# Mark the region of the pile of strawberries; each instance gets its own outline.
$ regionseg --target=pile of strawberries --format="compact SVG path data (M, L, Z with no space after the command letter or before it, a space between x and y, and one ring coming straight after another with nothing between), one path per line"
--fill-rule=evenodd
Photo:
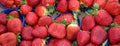
M0 0L0 4L8 8L14 8L19 7L19 9L15 10L13 10L7 14L3 12L0 12L0 46L103 46L107 45L116 46L120 46L119 41L120 43L120 7L119 0ZM25 18L25 26L23 26L23 24L20 18L20 16L24 16ZM81 19L81 23L78 22L79 18ZM57 16L56 18L54 17ZM106 43L109 42L108 44Z

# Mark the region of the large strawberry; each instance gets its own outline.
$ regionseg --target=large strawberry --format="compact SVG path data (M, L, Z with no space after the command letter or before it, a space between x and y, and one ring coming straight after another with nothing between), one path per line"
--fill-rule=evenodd
M116 16L115 15L114 21L112 21L120 25L120 15Z
M27 0L27 3L28 5L33 7L37 5L40 1L41 0L33 0L35 1L31 0Z
M6 26L5 26L1 24L0 25L0 34L2 34L6 32L7 32L7 30Z
M66 34L65 25L56 23L52 23L49 27L48 29L48 33L52 36L56 38L64 38Z
M18 11L12 11L7 15L11 15L9 16L13 15L17 17L19 17L19 15Z
M102 44L107 38L107 32L100 26L96 26L92 29L91 34L91 42L98 45Z
M32 46L46 46L45 41L44 40L39 38L35 38L32 43Z
M75 11L79 10L80 6L80 4L78 0L69 0L69 4L68 2L69 6L69 8L71 11Z
M90 34L86 31L82 31L78 33L77 36L77 41L79 46L84 46L89 42L90 38Z
M56 44L56 46L72 46L71 42L66 39L63 39L59 40Z
M6 14L2 13L0 13L0 24L6 24Z
M98 5L100 8L104 8L107 2L106 0L94 0L94 4L98 4Z
M20 46L32 46L32 41L28 41L25 40L21 41Z
M17 44L17 38L15 34L11 32L6 32L8 33L1 34L0 37L0 45L3 46L16 46Z
M25 15L32 11L32 7L28 6L30 5L24 4L22 5L21 5L20 9L23 14Z
M82 30L86 30L84 31L91 30L95 25L95 21L93 16L89 15L85 16L84 17L82 20Z
M81 2L88 6L91 6L92 5L94 0L80 0Z
M107 11L102 9L103 10L99 10L95 17L95 20L99 25L106 26L110 25L112 22L113 21L111 16L110 15Z

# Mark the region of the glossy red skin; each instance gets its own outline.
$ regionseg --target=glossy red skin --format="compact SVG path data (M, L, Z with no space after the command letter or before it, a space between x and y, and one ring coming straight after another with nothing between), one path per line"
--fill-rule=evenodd
M0 3L4 6L8 8L12 8L14 4L14 0L0 0Z
M82 2L86 5L88 6L92 6L93 5L93 1L95 0L79 0Z
M56 0L41 0L42 5L45 6L48 4L51 6L54 6Z
M68 9L68 5L67 0L60 0L57 5L57 9L58 11L63 13L67 11ZM61 8L61 6L62 6L62 7Z
M65 37L66 36L66 32L65 27L63 24L53 23L49 26L48 31L48 33L53 37L61 39Z
M79 46L84 46L89 42L90 38L90 34L86 31L82 31L78 33L77 36L77 42Z
M95 21L93 16L91 15L87 15L89 16L84 16L84 18L82 20L82 30L88 31L92 29L95 25Z
M106 5L107 1L105 0L94 0L94 5L96 2L99 6L99 8L104 8Z
M43 41L43 40L39 38L35 38L32 43L32 46L46 46L46 45Z
M7 32L7 30L6 26L5 26L1 24L0 25L0 34L2 34L6 32Z
M26 23L30 25L36 25L38 21L38 16L33 12L29 12L26 16Z
M32 46L32 41L28 41L25 40L21 41L20 46Z
M99 46L92 43L89 43L85 46Z
M119 38L120 34L120 28L116 27L111 27L113 28L110 28L109 32L108 30L109 40L111 44L115 44L119 42L120 40L120 36Z
M9 20L8 19L7 26L8 30L15 33L16 34L21 32L22 28L22 23L20 19L18 18L13 18Z
M91 42L97 45L99 45L103 43L107 38L107 32L100 26L96 26L92 29L91 36Z
M37 37L38 38L42 38L40 39L46 38L48 34L47 29L47 28L43 26L39 26L41 27L35 28L32 32L33 36Z
M22 0L14 0L14 4L16 5L20 5L21 1Z
M7 21L6 18L7 15L3 13L0 13L0 24L6 24Z
M20 9L22 13L26 16L26 14L27 14L32 11L32 7L28 6L30 5L24 4L22 5L21 5Z
M120 15L117 16L116 15L113 22L119 24L120 26Z
M17 44L17 38L15 34L11 32L6 32L8 33L1 34L0 37L0 42L1 46L16 46Z
M19 17L20 16L18 12L19 11L12 11L8 14L9 16L13 15L17 17Z
M69 0L69 4L68 2L69 6L69 10L74 11L79 10L80 6L80 4L78 0Z
M65 39L63 39L59 40L56 44L56 46L72 46L72 44L69 40Z
M74 20L75 20L72 14L62 14L61 16L56 19L56 21L60 22L65 19L66 19L66 23L69 24Z
M30 26L25 26L22 30L21 35L24 40L32 40L33 39L33 35L32 34L33 28Z
M48 45L49 46L56 46L56 43L60 40L56 39L51 39Z
M27 0L27 4L32 7L36 6L40 1L41 0L33 0L35 1L31 0Z
M108 1L105 7L105 8L108 12L114 16L120 15L120 4L115 2L116 1L109 1L109 3ZM115 7L110 7L113 6Z
M111 24L113 20L109 13L107 11L103 10L99 10L98 13L97 15L96 13L95 20L98 24L103 26L107 26Z
M44 16L40 17L40 19L38 21L38 25L40 26L44 26L48 25L48 27L51 23L52 25L52 18L48 16Z

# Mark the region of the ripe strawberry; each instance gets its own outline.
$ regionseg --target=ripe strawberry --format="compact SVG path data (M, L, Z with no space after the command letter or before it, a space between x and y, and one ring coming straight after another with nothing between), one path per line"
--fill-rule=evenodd
M24 4L20 7L21 12L25 15L32 11L32 7L28 6L30 5Z
M90 42L91 43L89 43L85 46L99 46L97 45L96 45Z
M32 46L46 46L45 41L39 38L35 38L32 43Z
M78 33L77 36L77 41L79 46L84 46L89 42L90 38L90 34L86 31L82 31Z
M19 11L12 11L7 15L13 15L17 17L19 17L20 16L18 12Z
M38 16L33 12L29 12L26 16L26 23L30 24L28 25L33 25L37 24L38 20Z
M24 40L25 41L21 41L20 46L32 46L32 41L28 41Z
M11 32L6 32L8 33L1 34L0 37L0 42L1 46L16 46L17 42L17 38L15 34Z
M95 16L95 20L99 25L106 26L110 25L112 22L113 21L112 18L108 12L102 9L103 10L99 10L97 15Z
M22 31L21 34L22 38L26 40L32 40L33 38L32 34L33 28L30 26L25 26Z
M38 25L43 26L49 25L48 26L51 24L52 24L52 18L48 16L43 16L39 19L38 24Z
M60 39L65 37L66 33L65 26L63 24L53 23L49 26L48 31L48 32L52 37L59 38L60 38Z
M14 4L16 5L20 5L21 1L22 0L14 0Z
M74 21L74 18L72 14L62 14L61 16L56 19L56 21L63 22L61 21L66 20L66 23L69 24L73 21Z
M0 24L6 24L6 14L2 13L0 13Z
M36 14L41 17L47 15L48 15L48 11L46 7L44 6L37 6L35 10Z
M12 8L14 3L14 0L0 0L0 3L4 6L8 8Z
M95 0L79 0L82 2L86 5L89 6L93 5L93 1Z
M96 2L96 5L97 3L100 8L104 8L107 2L106 0L94 0L94 5Z
M46 38L48 34L46 27L42 26L41 26L37 28L35 28L32 32L33 36L37 37L38 38Z
M110 28L109 32L108 30L109 40L111 44L115 44L119 42L120 40L120 36L119 38L120 34L120 28L118 27L114 27Z
M40 1L41 0L33 0L35 1L31 0L27 0L27 4L32 7L36 6Z
M50 39L50 41L48 45L49 46L56 46L56 43L60 40L56 39Z
M77 0L69 0L69 4L68 2L69 6L69 8L72 12L73 11L79 10L80 6L79 1Z
M112 21L120 25L120 15L116 16L115 15L114 21Z
M65 12L69 9L68 8L67 0L59 0L58 4L57 5L57 10L60 12ZM62 7L61 8L61 6L62 6Z
M55 0L41 0L42 5L45 6L48 4L51 6L54 6L55 2Z
M16 33L16 34L21 32L22 28L22 23L20 19L18 18L11 18L13 19L9 19L7 23L7 27L9 31Z
M2 34L6 32L7 32L6 26L5 26L1 24L0 25L0 34Z
M107 37L107 32L100 26L96 26L92 29L91 36L91 42L98 45L102 44L106 39Z
M95 25L95 21L93 16L89 15L85 16L84 17L82 20L82 30L86 30L84 31L91 30Z
M65 39L63 39L59 40L56 44L56 46L72 46L71 42Z

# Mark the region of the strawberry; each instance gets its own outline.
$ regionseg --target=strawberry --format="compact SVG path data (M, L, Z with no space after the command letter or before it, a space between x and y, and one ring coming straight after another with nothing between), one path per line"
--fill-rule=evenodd
M107 32L100 26L96 26L92 29L91 34L91 42L98 45L102 44L106 39L107 37Z
M58 38L60 39L65 37L66 34L65 25L56 23L52 23L49 27L48 29L48 33L53 37Z
M48 5L53 6L54 6L55 2L55 0L41 0L42 5L45 6L48 4Z
M46 7L44 6L37 6L35 9L35 13L39 16L41 17L47 15L48 15L49 12L48 11Z
M0 0L0 3L4 6L8 8L12 8L14 3L14 0Z
M66 24L70 24L73 20L74 22L74 18L73 15L69 13L70 14L63 14L55 20L58 21L63 22L61 21L66 20Z
M21 5L20 9L23 14L25 15L32 11L32 7L28 6L30 5L24 4L22 5Z
M94 0L94 4L98 4L98 5L100 8L104 8L107 2L106 0Z
M59 40L56 44L56 46L72 46L71 42L65 39L63 39Z
M14 0L14 4L16 5L20 5L21 1L22 0Z
M22 23L20 19L18 18L12 18L8 20L7 25L8 30L17 34L18 33L20 33L22 29Z
M106 26L110 25L112 22L113 21L112 18L108 12L102 9L101 11L100 9L95 17L95 20L99 25Z
M32 34L33 28L30 26L25 26L22 31L21 34L22 38L26 40L32 40L33 38Z
M93 16L89 15L85 16L84 17L82 20L82 30L86 30L84 31L91 30L95 25L95 21Z
M79 1L77 0L69 0L69 4L68 2L69 6L69 8L72 12L73 11L79 10L80 6Z
M56 39L50 39L50 41L48 45L49 46L56 46L56 43L60 40Z
M69 24L66 29L67 31L67 39L70 40L75 40L79 31L80 31L80 27L76 24Z
M2 34L6 32L7 32L7 30L6 26L5 26L1 24L0 25L0 34Z
M90 38L90 34L86 31L82 31L78 33L77 36L77 41L79 46L84 46L89 42Z
M38 16L33 12L29 12L26 16L26 23L30 24L28 25L33 25L37 24L38 20Z
M19 11L12 11L7 15L13 15L17 17L19 17L20 16L18 12Z
M46 38L48 34L46 27L42 26L35 28L32 32L33 36L40 38Z
M45 41L39 38L35 38L32 43L32 46L46 46Z
M120 25L120 15L117 16L116 15L113 21L114 22Z
M40 1L41 0L33 0L35 1L31 0L27 0L27 4L32 7L36 6Z
M79 0L85 4L85 5L90 6L92 5L94 0Z
M32 41L28 41L25 40L21 41L20 46L32 46Z
M49 25L48 26L51 24L52 24L52 18L48 16L43 16L39 19L38 24L38 25L43 26Z
M91 43L89 43L85 46L99 46L97 45L96 45L90 42Z
M57 5L57 9L60 13L61 11L62 13L67 11L68 9L68 7L67 0L59 0L58 4ZM62 6L62 7L61 8L61 6Z
M16 46L17 44L17 38L15 34L11 32L6 32L8 33L1 34L0 37L0 42L1 46Z
M6 14L2 13L0 13L0 24L6 24Z

